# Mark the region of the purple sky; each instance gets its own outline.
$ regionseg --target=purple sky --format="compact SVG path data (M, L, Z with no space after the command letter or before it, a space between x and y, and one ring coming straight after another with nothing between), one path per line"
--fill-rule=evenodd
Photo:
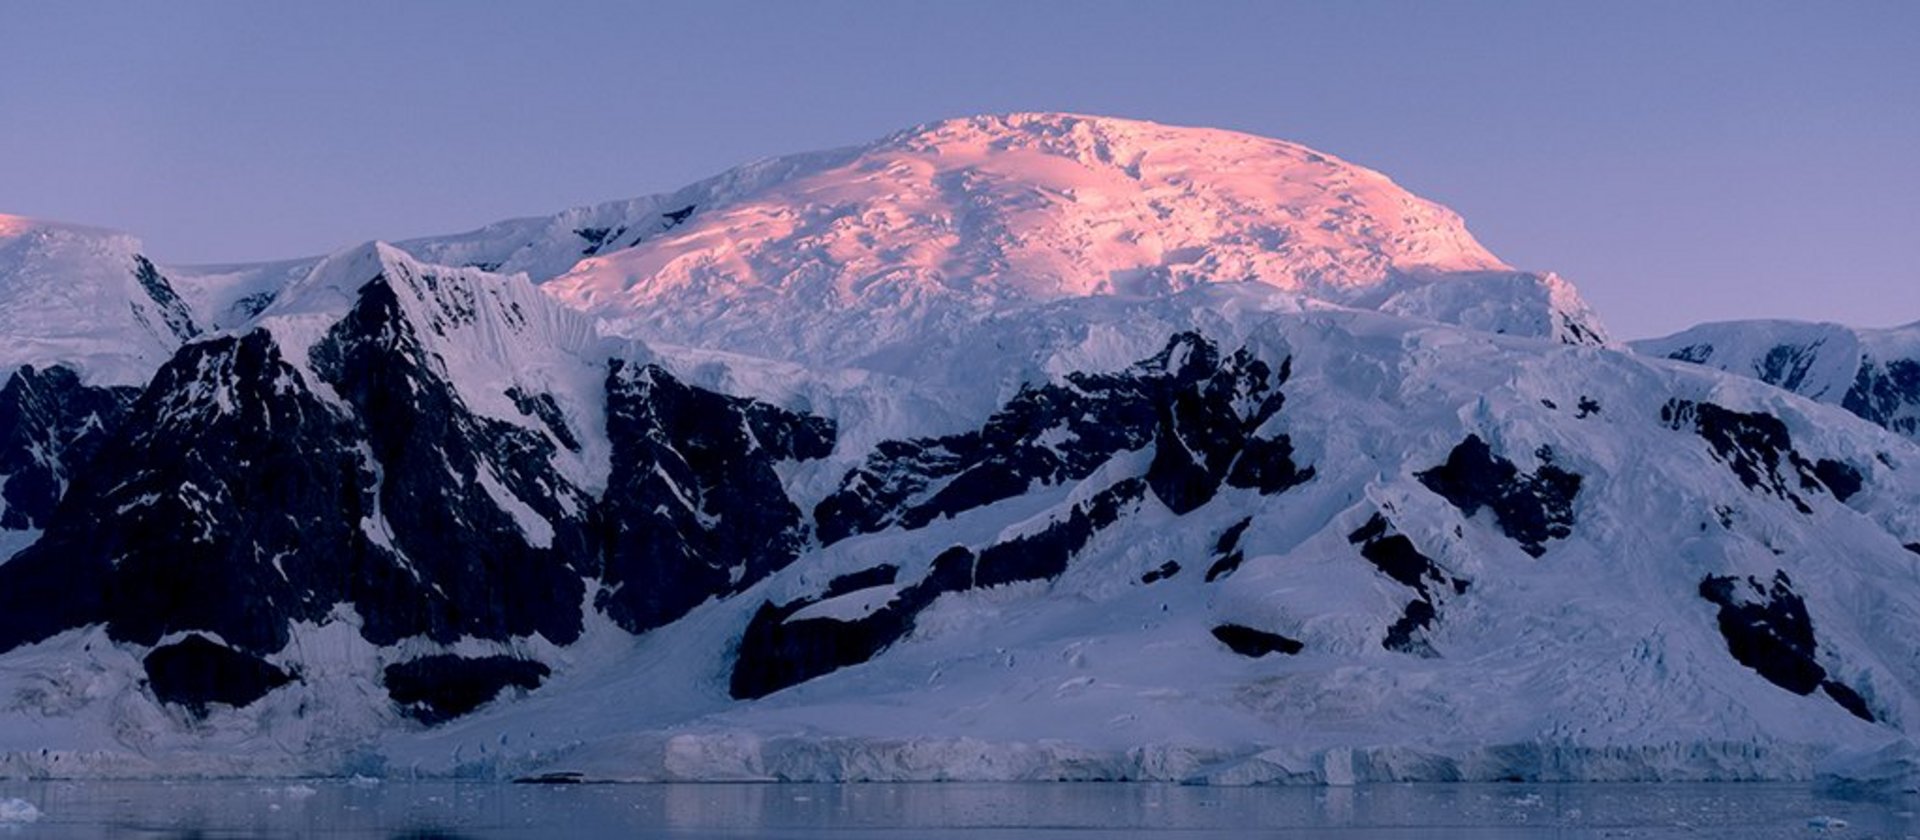
M363 240L453 232L498 219L666 190L757 157L856 143L935 118L1014 110L1066 110L1224 127L1295 140L1373 167L1462 213L1481 240L1513 265L1567 275L1622 337L1661 334L1701 320L1788 316L1878 326L1920 320L1920 2L1334 3L918 2L725 4L690 0L646 6L621 2L40 3L9 6L0 25L0 211L104 225L139 233L162 262L240 261L318 253Z

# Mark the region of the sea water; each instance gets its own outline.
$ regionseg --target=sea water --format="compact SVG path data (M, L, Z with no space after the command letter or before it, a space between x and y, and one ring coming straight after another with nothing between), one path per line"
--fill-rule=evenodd
M359 780L160 782L0 781L0 837L237 838L241 837L400 838L623 837L732 838L920 837L937 838L1163 837L1510 838L1901 838L1920 835L1911 794L1790 784L1433 784L1235 788L1145 784L1078 783L522 785L488 782L402 782Z

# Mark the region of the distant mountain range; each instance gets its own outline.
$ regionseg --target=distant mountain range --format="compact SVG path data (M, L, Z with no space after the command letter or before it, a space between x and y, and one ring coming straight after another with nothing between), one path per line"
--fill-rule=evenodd
M1860 417L1912 439L1920 440L1920 322L1893 329L1856 329L1834 324L1784 321L1743 321L1701 325L1668 337L1632 343L1636 351L1709 366L1739 375L1748 376L1824 403L1838 405Z

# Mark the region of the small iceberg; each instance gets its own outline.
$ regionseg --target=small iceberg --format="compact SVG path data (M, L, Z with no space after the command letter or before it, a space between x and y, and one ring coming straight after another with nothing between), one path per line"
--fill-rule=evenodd
M0 799L0 824L7 824L30 823L38 821L42 815L41 811L31 803L17 798Z

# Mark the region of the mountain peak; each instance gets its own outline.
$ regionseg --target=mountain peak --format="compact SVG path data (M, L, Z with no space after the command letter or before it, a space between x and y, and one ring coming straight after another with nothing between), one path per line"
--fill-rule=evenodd
M44 234L61 234L72 236L101 239L118 238L132 238L122 232L106 228L53 221L18 215L0 213L0 241L37 233Z
M1088 164L1130 166L1136 157L1152 153L1202 154L1225 159L1253 157L1277 158L1280 165L1319 167L1328 171L1361 167L1296 143L1219 128L1174 125L1139 119L1066 112L1010 112L943 119L900 131L860 148L868 151L883 150L933 151L987 146L996 151L1027 149L1079 160Z
M339 251L322 259L261 312L258 322L271 322L286 330L288 320L328 323L358 304L369 286L382 281L392 290L397 306L444 356L486 356L489 365L506 367L516 351L535 346L571 355L592 355L599 342L590 319L553 302L520 274L504 275L477 268L432 264L384 241L371 241Z
M276 315L287 315L313 311L330 313L343 310L355 299L366 284L397 269L404 273L422 261L384 241L369 241L339 250L320 259L298 280L288 285L267 312Z
M1223 129L1169 125L1145 120L1061 112L1015 112L942 120L899 132L863 148L861 157L933 159L938 170L976 171L1061 191L1076 202L1144 200L1155 215L1184 222L1183 239L1217 251L1234 244L1268 247L1300 258L1284 264L1249 262L1247 278L1282 287L1369 285L1391 272L1511 270L1475 240L1455 213L1406 191L1383 174L1296 143ZM1251 231L1266 235L1243 239Z
M133 236L113 230L0 214L0 367L66 365L75 367L90 384L138 384L196 328L190 308L180 299L166 276L140 253L142 244Z
M1448 313L1518 311L1512 300L1465 301L1468 290L1407 298L1405 293L1449 277L1512 276L1545 288L1546 278L1517 273L1479 245L1455 213L1403 190L1384 175L1293 143L1227 131L1076 114L1016 113L937 121L861 146L754 163L664 197L580 212L598 221L573 227L571 268L547 283L547 292L638 337L827 365L841 365L900 350L899 342L1026 307L1071 298L1155 299L1216 283L1245 283L1338 304L1448 321ZM1570 288L1526 295L1524 316L1491 325L1497 330L1581 341L1598 334L1584 305L1544 310L1535 302L1573 296ZM1502 294L1513 284L1479 282L1473 287ZM1587 321L1580 330L1562 329L1569 320ZM404 243L433 253L437 243Z

